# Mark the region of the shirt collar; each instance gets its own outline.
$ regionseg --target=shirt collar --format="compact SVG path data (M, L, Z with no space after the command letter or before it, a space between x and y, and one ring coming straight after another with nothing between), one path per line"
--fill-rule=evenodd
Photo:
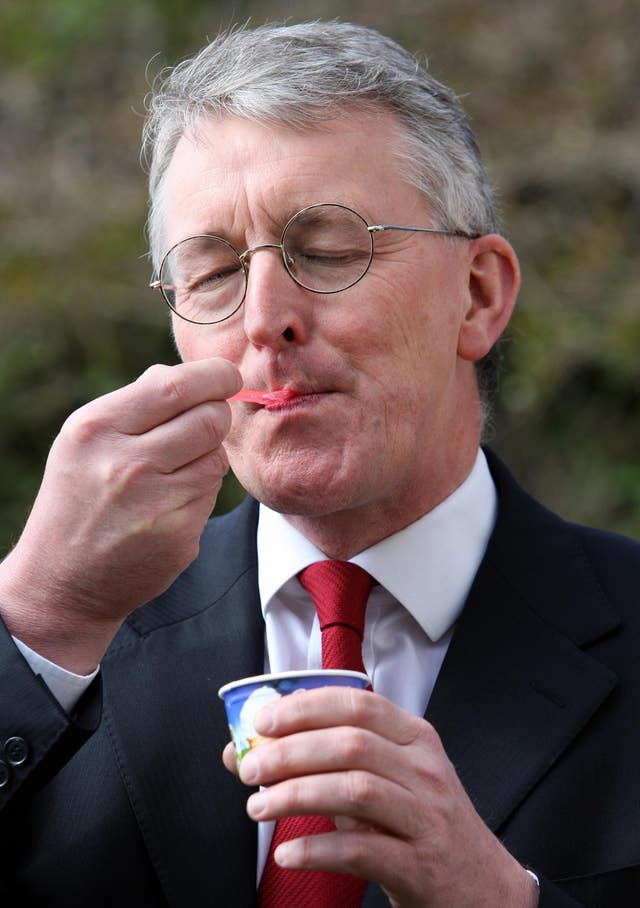
M479 450L474 466L464 482L438 506L402 530L384 539L350 559L365 569L409 611L431 640L438 641L457 620L483 557L494 525L497 508L497 496L484 453ZM260 505L257 539L259 574L258 580L263 612L284 584L311 563L326 559L326 555L297 530L279 513Z

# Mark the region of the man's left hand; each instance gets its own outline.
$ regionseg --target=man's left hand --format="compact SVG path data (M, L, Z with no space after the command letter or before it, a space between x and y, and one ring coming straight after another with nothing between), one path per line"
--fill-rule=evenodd
M535 908L538 900L536 882L506 850L479 817L447 756L434 727L374 693L347 688L326 688L286 697L264 708L255 718L256 731L272 739L244 756L239 773L242 781L253 786L269 786L248 798L247 812L256 821L276 820L289 815L324 814L335 818L336 832L297 839L279 846L274 856L287 869L313 869L348 872L380 883L395 908L487 908L502 905L512 908ZM223 755L227 768L235 770L235 758L230 744Z

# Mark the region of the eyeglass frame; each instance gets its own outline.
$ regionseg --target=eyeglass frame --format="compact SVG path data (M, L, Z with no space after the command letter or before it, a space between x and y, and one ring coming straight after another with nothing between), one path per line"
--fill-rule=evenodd
M267 243L257 244L240 253L228 240L215 234L196 234L186 237L172 245L163 257L158 272L160 276L165 263L171 253L181 244L193 239L212 239L221 242L230 248L237 256L242 268L244 279L244 291L238 304L232 312L222 318L209 322L199 322L182 315L170 302L165 292L160 278L151 281L148 287L159 291L172 312L182 319L192 324L203 325L219 324L231 318L241 307L245 300L248 286L249 264L248 258L256 251L273 248L280 250L283 264L287 273L295 284L312 293L327 295L343 292L356 284L365 277L371 265L375 252L374 235L386 230L407 231L461 238L471 240L479 238L482 234L453 229L385 224L369 225L361 214L348 206L338 203L324 202L307 205L295 213L288 219L282 230L279 243ZM368 262L362 274L346 286L335 290L316 290L303 284L291 271L284 246L287 231L292 222L301 215L317 207L330 207L341 208L353 214L363 222L370 236L370 250Z

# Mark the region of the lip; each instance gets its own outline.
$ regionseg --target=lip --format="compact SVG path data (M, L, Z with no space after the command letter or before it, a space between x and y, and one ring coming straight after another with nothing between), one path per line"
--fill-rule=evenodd
M291 388L283 388L272 390L261 390L244 388L228 400L233 401L239 401L255 405L269 411L292 409L306 402L320 398L322 394L316 391L304 391Z
M300 395L300 392L290 388L283 388L270 391L266 390L244 388L228 399L231 401L240 401L266 407L273 405L279 405L289 401Z
M289 395L279 400L270 401L264 405L264 409L270 412L277 411L281 412L288 411L292 411L301 408L307 404L311 404L320 400L321 398L326 396L327 392L296 392L292 395Z

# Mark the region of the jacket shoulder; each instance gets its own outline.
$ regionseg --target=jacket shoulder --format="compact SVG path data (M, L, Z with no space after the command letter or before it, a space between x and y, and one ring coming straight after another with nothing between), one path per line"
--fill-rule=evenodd
M640 616L640 597L638 593L640 586L640 542L625 536L610 532L576 524L569 524L578 539L593 572L594 580L601 589L604 595L626 614L630 612Z

